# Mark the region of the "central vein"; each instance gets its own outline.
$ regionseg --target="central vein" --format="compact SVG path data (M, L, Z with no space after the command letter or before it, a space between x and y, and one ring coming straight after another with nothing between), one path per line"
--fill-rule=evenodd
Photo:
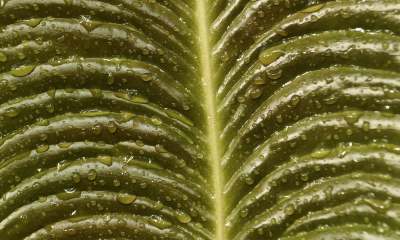
M219 123L216 115L215 96L215 92L213 80L212 67L212 61L210 39L212 40L207 9L207 1L203 0L197 0L197 12L198 14L197 19L199 28L200 44L199 48L200 54L201 70L204 83L204 90L206 98L206 107L208 134L210 140L209 144L211 152L211 161L213 174L214 193L215 207L215 211L217 222L216 237L220 240L224 239L224 230L223 191L223 186L221 166L220 160L221 156L219 144Z

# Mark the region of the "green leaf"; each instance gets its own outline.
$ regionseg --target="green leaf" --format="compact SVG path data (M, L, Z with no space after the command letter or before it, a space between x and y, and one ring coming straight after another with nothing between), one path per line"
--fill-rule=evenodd
M91 239L114 240L194 239L215 240L269 239L274 240L337 239L399 239L400 221L400 94L400 4L398 0L340 0L334 1L260 0L1 0L0 8L0 239L4 240Z

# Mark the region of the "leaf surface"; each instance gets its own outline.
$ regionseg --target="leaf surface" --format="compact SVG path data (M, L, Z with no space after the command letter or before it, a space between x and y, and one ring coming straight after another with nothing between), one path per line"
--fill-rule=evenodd
M113 240L148 239L194 239L217 240L267 239L276 240L327 239L398 239L400 226L399 162L400 146L399 84L400 2L393 0L350 0L328 1L278 0L46 0L2 0L0 4L0 196L0 234L2 240L91 239Z

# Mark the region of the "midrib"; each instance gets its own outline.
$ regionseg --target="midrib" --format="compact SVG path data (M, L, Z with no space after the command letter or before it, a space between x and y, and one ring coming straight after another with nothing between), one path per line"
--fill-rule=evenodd
M210 39L212 39L211 34L207 11L207 0L196 0L197 12L198 13L197 18L199 28L200 44L199 48L200 54L201 71L203 79L205 83L204 88L206 99L206 110L207 118L208 134L210 141L211 161L213 174L214 195L217 225L216 228L216 236L218 240L224 240L224 231L223 196L222 192L223 188L223 182L221 178L221 167L220 160L221 154L219 151L219 139L218 135L219 131L219 123L216 116L215 97L215 91L213 81L213 75Z

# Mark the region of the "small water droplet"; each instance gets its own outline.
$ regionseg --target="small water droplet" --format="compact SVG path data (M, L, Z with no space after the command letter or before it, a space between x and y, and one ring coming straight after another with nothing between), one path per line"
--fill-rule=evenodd
M297 106L297 105L300 101L301 99L299 95L293 95L291 98L291 104L293 107Z
M6 62L7 60L7 55L4 53L6 52L0 51L0 62Z
M190 215L186 213L182 210L181 209L177 209L175 212L175 216L179 222L180 221L182 223L188 223L192 220Z
M10 107L12 108L9 108L4 111L4 115L8 117L16 117L20 114L20 110L14 107Z
M96 179L97 175L97 174L96 170L93 169L89 170L89 171L87 175L88 180L92 180L91 181Z
M245 208L241 210L240 211L239 215L240 213L240 217L244 218L248 216L249 212L249 209L247 208Z
M56 197L61 200L68 200L81 197L81 191L77 191L74 189L66 189L65 192L60 193L56 194Z
M150 120L152 124L157 126L162 124L163 123L161 118L160 118L157 116L152 116L150 119Z
M97 159L99 161L104 164L108 166L111 166L112 164L112 160L110 156L100 155L102 156L98 156Z
M113 121L109 121L107 126L107 130L111 133L112 133L116 132L117 128L117 126L115 122Z
M292 204L288 204L284 209L284 213L289 216L294 214L295 210L294 205Z
M266 66L269 65L276 60L281 57L285 55L285 52L280 48L275 48L271 50L271 49L265 51L261 53L259 57L259 61L264 65Z
M49 148L49 145L43 145L37 148L36 149L37 152L40 153L46 152Z

